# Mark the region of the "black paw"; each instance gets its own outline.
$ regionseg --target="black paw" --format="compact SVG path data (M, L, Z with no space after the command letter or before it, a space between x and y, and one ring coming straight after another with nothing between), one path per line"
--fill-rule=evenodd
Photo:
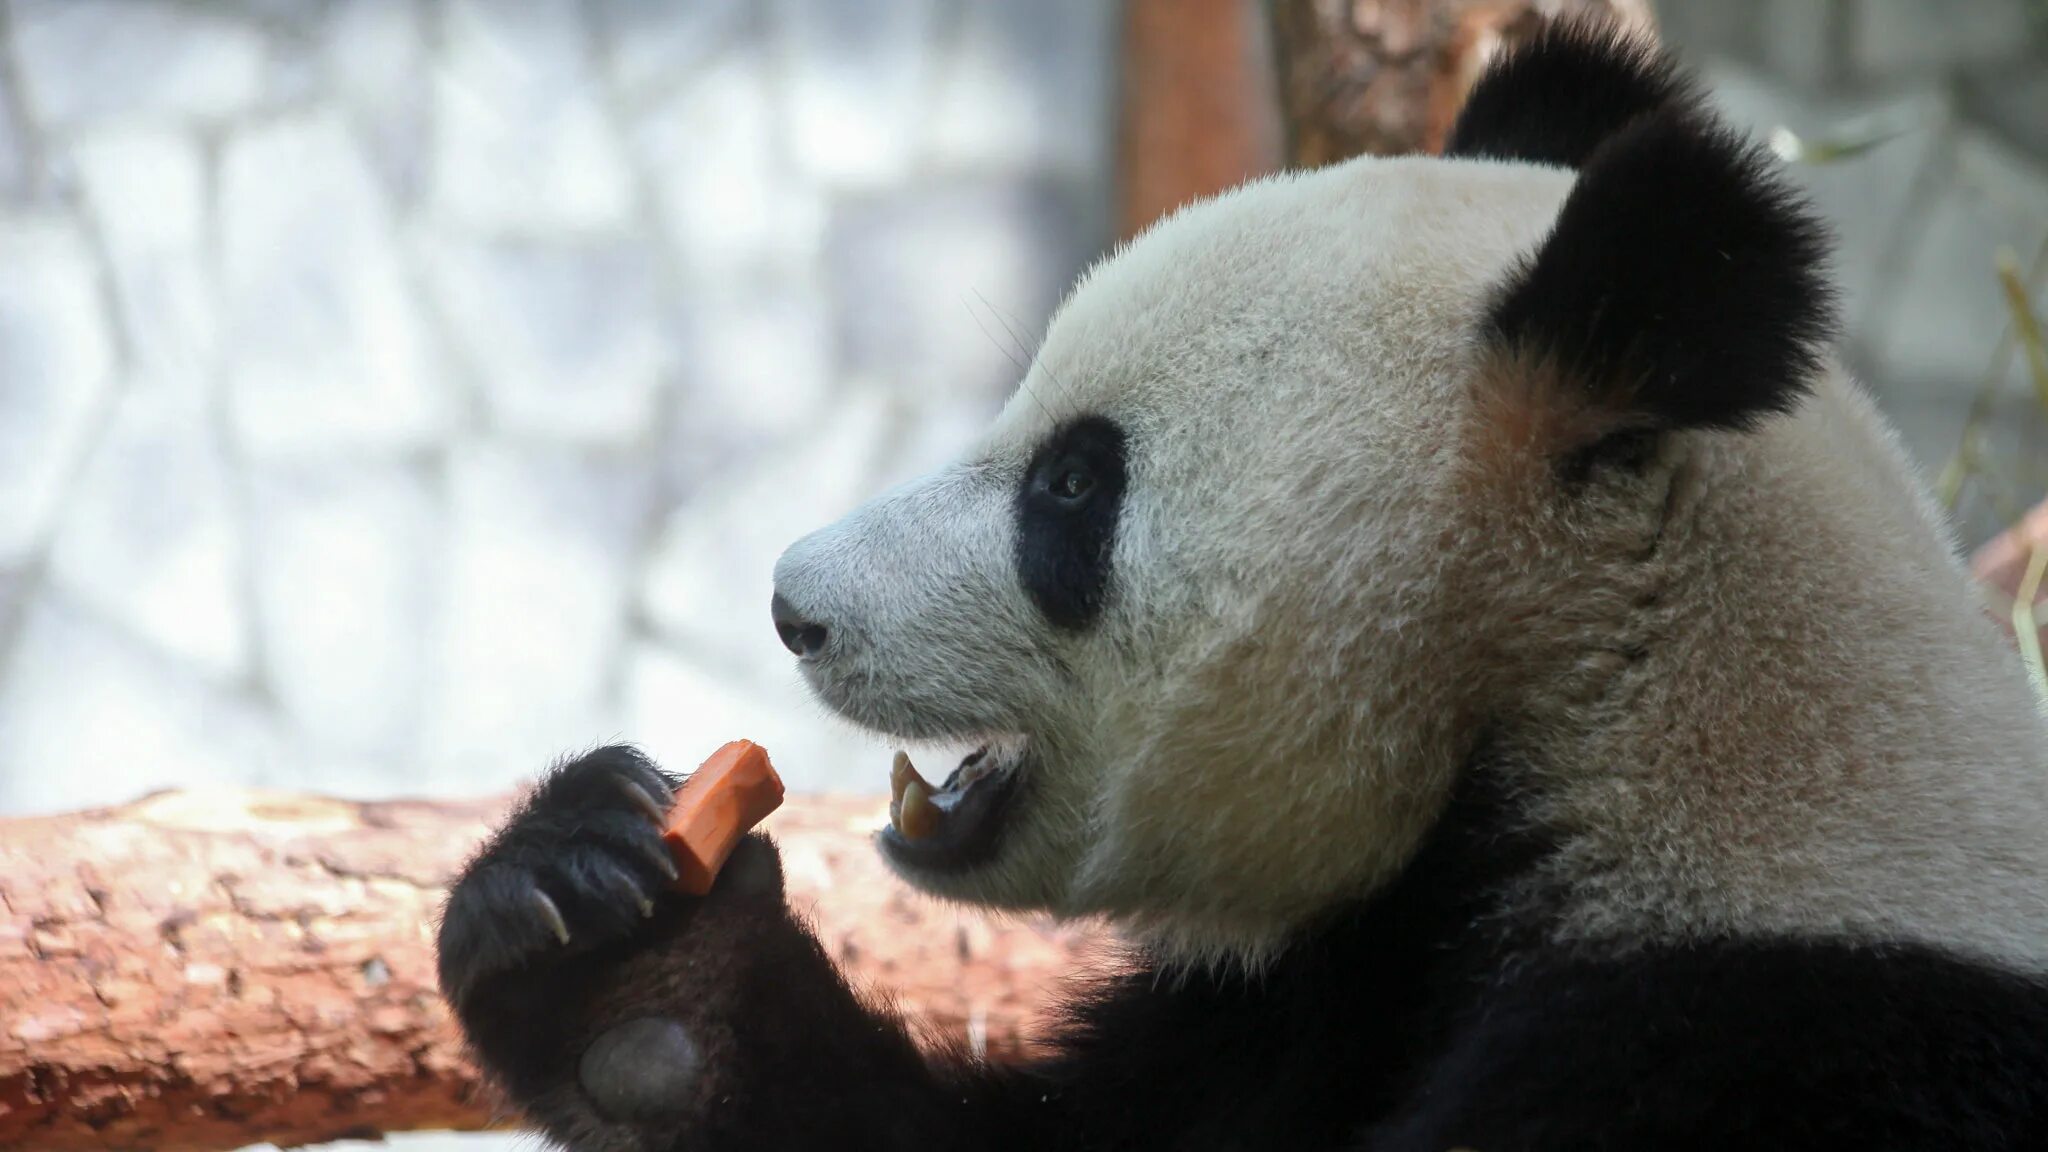
M620 939L638 929L667 898L677 869L659 835L676 783L636 749L613 745L553 769L526 804L463 872L450 894L439 934L439 970L443 993L460 1008L481 979L529 965L550 954L566 954Z

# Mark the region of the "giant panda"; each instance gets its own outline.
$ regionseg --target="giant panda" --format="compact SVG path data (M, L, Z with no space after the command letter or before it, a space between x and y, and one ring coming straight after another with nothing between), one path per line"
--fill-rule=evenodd
M1541 1149L2048 1149L2048 731L2015 655L1982 611L1940 517L1879 414L1828 353L1833 317L1823 230L1760 153L1716 122L1697 87L1656 50L1597 27L1558 26L1503 59L1477 83L1441 157L1371 158L1265 179L1178 212L1090 270L1061 307L1009 405L962 459L795 543L777 564L771 622L816 696L843 717L902 742L975 747L948 775L896 761L894 817L876 847L910 885L966 906L1112 921L1130 950L1078 985L1039 1057L999 1067L917 1042L896 1015L852 990L786 901L774 845L750 836L707 898L671 894L654 826L675 780L629 747L606 747L556 768L454 885L440 933L441 982L483 1066L549 1137L578 1150Z

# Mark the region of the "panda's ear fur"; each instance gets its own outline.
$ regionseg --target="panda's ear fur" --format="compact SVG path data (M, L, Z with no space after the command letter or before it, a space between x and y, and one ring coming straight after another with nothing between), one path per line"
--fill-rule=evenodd
M1559 21L1545 24L1530 40L1490 66L1471 90L1442 149L1445 155L1543 164L1573 168L1582 166L1597 148L1624 125L1645 114L1670 105L1697 106L1703 98L1694 82L1651 44L1608 24L1590 21Z
M1774 170L1775 159L1718 124L1702 104L1689 98L1665 101L1612 130L1587 154L1550 234L1499 286L1484 321L1489 349L1510 374L1540 385L1523 395L1572 410L1574 419L1544 423L1578 430L1573 438L1682 428L1743 428L1797 405L1821 366L1836 314L1826 271L1826 232ZM1548 74L1552 66L1523 56L1521 72ZM1567 55L1577 58L1584 42L1568 41ZM1638 67L1629 56L1615 68Z

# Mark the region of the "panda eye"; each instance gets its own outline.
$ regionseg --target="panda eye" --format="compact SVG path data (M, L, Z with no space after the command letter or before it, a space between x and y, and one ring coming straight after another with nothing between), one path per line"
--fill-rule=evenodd
M1075 502L1085 497L1095 487L1095 479L1091 473L1077 464L1070 464L1058 469L1053 475L1048 487L1051 494L1062 501Z
M1025 592L1051 625L1065 631L1082 631L1101 614L1109 591L1117 525L1128 480L1127 438L1119 425L1104 417L1091 414L1058 428L1033 454L1018 478L1016 493L1016 571Z

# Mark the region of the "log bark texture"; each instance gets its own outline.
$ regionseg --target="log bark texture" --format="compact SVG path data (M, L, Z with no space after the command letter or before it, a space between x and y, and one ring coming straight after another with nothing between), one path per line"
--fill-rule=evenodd
M1438 151L1469 86L1499 49L1527 37L1546 18L1600 15L1646 31L1652 27L1648 0L1125 0L1119 144L1118 234L1131 237L1174 208L1282 167L1315 167L1367 153L1385 155Z
M1285 161L1293 167L1314 167L1365 154L1387 155L1439 151L1467 90L1499 48L1524 40L1546 18L1596 15L1646 30L1651 26L1648 0L1266 0L1271 15L1286 133Z
M0 824L0 1148L202 1150L266 1141L287 1145L413 1129L470 1129L500 1125L434 986L433 935L445 884L509 802L355 802L241 791L161 794L124 807ZM820 936L858 981L893 992L904 1010L1001 1056L1023 1046L1034 1014L1087 941L1081 930L987 923L914 895L888 875L865 838L885 818L884 800L794 797L767 825L781 843L792 901L810 909Z

